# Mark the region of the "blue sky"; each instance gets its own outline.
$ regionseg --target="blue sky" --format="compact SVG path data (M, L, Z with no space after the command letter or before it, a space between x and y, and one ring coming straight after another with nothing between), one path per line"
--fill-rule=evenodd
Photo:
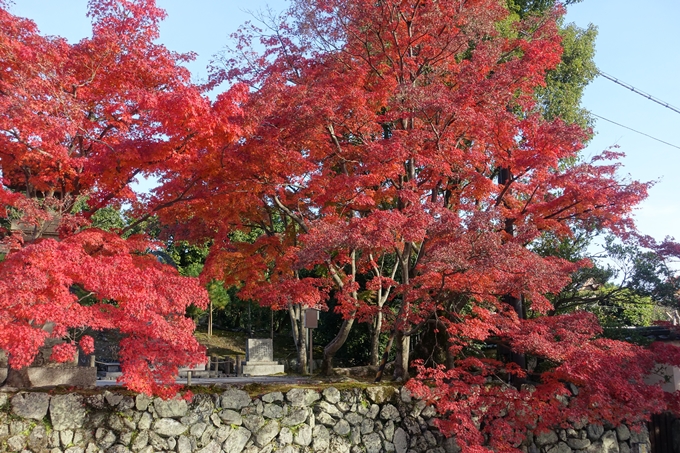
M570 6L566 21L582 26L592 23L598 27L596 63L601 70L616 77L673 105L680 107L680 92L677 81L680 70L680 28L676 25L680 14L680 3L676 0L654 0L642 3L630 0L586 0L582 3ZM640 232L662 239L668 235L680 240L680 149L671 147L602 120L598 120L595 127L597 135L585 152L588 157L614 145L627 154L621 174L642 181L656 180L649 197L635 213ZM256 11L269 5L272 10L281 12L288 4L282 0L251 0L247 2L230 0L156 0L169 14L161 29L161 41L170 49L181 52L195 51L199 58L189 66L197 80L206 77L205 68L213 55L222 49L238 26L251 18L247 10ZM598 78L586 89L584 106L596 114L671 143L680 147L680 115L602 78ZM14 14L34 19L43 33L64 36L72 43L90 34L90 24L85 15L87 0L15 0L11 10Z
M677 85L680 71L680 28L676 25L680 15L680 3L676 0L653 0L649 2L634 2L630 0L584 0L581 4L571 5L566 20L584 26L591 22L599 28L595 61L600 70L616 77L676 107L680 107L680 90ZM629 174L632 178L645 181L658 180L647 199L635 214L639 230L658 239L668 235L680 240L680 149L671 147L599 119L594 127L597 134L585 153L594 154L612 145L619 145L619 150L626 153L622 174ZM619 86L599 76L587 89L583 101L585 107L594 113L680 147L680 115Z

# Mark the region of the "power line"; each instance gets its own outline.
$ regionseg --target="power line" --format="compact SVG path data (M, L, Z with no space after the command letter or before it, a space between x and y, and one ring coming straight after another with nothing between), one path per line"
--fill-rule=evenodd
M622 81L617 78L598 70L598 74L603 77L640 95L675 112L680 114L680 109L643 91L638 89L633 86Z
M590 114L596 117L611 123L629 130L657 141L667 145L675 148L680 149L680 146L675 145L645 133L634 129L624 125L608 119L594 113L590 112Z
M635 87L623 81L600 70L597 71L599 75L652 101L675 112L680 114L680 109ZM680 146L675 145L645 133L608 119L591 112L592 115L596 117L616 125L652 139L659 142L675 148L680 149Z

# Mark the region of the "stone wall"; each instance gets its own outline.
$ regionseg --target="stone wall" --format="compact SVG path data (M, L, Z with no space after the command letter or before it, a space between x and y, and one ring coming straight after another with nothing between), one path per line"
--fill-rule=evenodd
M420 401L412 400L407 390L384 386L342 390L330 387L320 391L296 388L283 393L275 391L254 398L244 391L232 387L218 394L197 394L189 404L184 400L165 401L144 396L106 392L92 395L70 394L51 394L38 392L0 393L0 451L68 453L91 453L103 451L109 453L171 451L182 453L198 452L203 453L293 453L297 452L366 453L390 452L403 453L458 453L459 449L453 439L445 439L434 426L435 411ZM530 452L555 453L589 452L630 453L633 443L644 443L649 452L647 433L634 433L624 426L608 429L598 425L585 425L531 436L522 450Z

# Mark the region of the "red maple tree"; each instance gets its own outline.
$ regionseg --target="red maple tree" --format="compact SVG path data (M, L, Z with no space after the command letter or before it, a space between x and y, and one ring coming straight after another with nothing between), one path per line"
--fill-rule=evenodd
M324 307L330 290L344 321L335 339L325 347L324 368L330 372L332 356L344 342L354 322L372 320L378 333L384 318L394 330L397 347L396 376L407 377L410 335L432 321L449 336L450 367L430 369L420 365L412 390L434 402L448 417L441 425L472 450L486 442L499 449L516 447L527 426L540 422L538 429L566 423L569 417L590 416L592 421L634 421L673 402L659 388L642 382L654 363L677 363L677 354L601 339L595 320L581 313L547 318L552 307L546 295L559 292L580 264L536 254L529 246L543 234L568 238L575 229L598 227L623 237L635 231L630 212L645 196L649 185L617 177L619 154L608 151L587 161L578 156L588 131L541 116L534 93L560 59L561 48L556 23L562 9L516 21L497 0L445 2L389 0L309 0L297 2L282 22L268 24L272 35L253 28L240 31L234 57L215 73L215 82L228 80L249 86L250 92L240 105L244 111L241 139L214 145L196 174L211 189L209 198L196 194L188 205L170 207L163 216L219 232L206 266L206 278L216 277L241 287L241 294L274 308ZM525 371L515 363L486 359L476 351L489 340L517 355L532 354L554 365L539 386L520 390L493 381L495 375L524 377ZM566 411L562 404L567 382L582 390ZM254 241L235 241L230 234L237 230L262 232ZM259 56L247 48L257 38L267 49Z
M149 393L172 394L176 366L202 362L201 348L192 335L194 325L183 316L189 303L204 307L208 296L195 280L180 278L175 268L160 264L147 252L159 246L142 239L123 240L119 235L88 229L89 217L104 206L142 205L130 185L140 176L180 173L187 160L195 160L202 131L211 129L213 115L211 103L191 81L189 72L180 65L192 56L176 54L153 42L158 38L158 26L165 13L151 0L92 0L88 9L93 22L92 36L72 45L62 38L41 36L32 21L19 18L0 7L0 165L3 179L0 194L3 216L7 218L4 242L7 256L0 266L3 293L0 305L0 348L7 349L11 368L27 367L48 334L40 328L47 322L54 323L53 336L58 338L74 328L118 329L127 336L120 346L125 385ZM72 360L76 345L68 343L57 346L52 356L56 361ZM99 302L83 307L76 294L88 294ZM146 203L141 217L164 207ZM56 228L63 241L41 237ZM85 352L92 352L91 337L80 342Z
M339 310L345 315L344 333L354 320L379 314L390 299L398 308L401 331L418 322L418 311L429 317L437 303L436 293L465 294L485 302L498 301L498 294L526 295L535 311L546 311L547 301L542 295L560 289L575 266L559 260L540 257L525 246L544 231L567 236L574 225L593 223L623 234L632 226L629 210L645 196L647 184L616 180L615 153L605 153L591 161L564 165L577 157L586 133L572 125L544 120L535 108L534 89L544 83L545 72L559 63L560 49L554 15L510 24L504 32L498 24L508 19L508 10L495 2L476 1L460 6L424 3L340 1L336 2L301 2L292 11L294 25L283 22L276 35L260 37L268 49L260 59L233 58L216 76L246 83L254 89L245 105L244 138L219 149L221 172L210 160L205 180L215 188L212 199L194 201L195 210L217 213L224 241L217 241L210 259L219 276L225 268L227 282L242 283L246 294L279 307L281 302L322 303L325 286L336 285ZM227 234L236 228L261 230L266 233L253 243L229 243ZM322 278L300 278L300 269L323 267ZM243 49L255 36L242 33L237 49ZM209 204L233 209L207 209ZM495 183L503 173L503 185Z

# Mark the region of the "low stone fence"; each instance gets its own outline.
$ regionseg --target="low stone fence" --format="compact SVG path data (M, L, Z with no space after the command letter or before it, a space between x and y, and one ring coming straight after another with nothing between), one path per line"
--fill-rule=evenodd
M144 396L106 392L99 394L51 394L38 392L0 393L0 450L13 452L92 453L103 451L110 453L169 451L211 453L290 453L319 452L342 453L456 453L460 451L454 439L446 439L434 426L436 414L433 408L411 398L408 391L385 386L337 390L333 386L320 390L294 388L285 393L274 391L253 398L246 391L231 388L218 394L196 394L190 403L180 399L165 401ZM636 433L624 426L608 429L598 425L585 425L530 436L523 450L529 452L557 453L588 452L628 453L643 444L649 452L649 441L646 432Z

